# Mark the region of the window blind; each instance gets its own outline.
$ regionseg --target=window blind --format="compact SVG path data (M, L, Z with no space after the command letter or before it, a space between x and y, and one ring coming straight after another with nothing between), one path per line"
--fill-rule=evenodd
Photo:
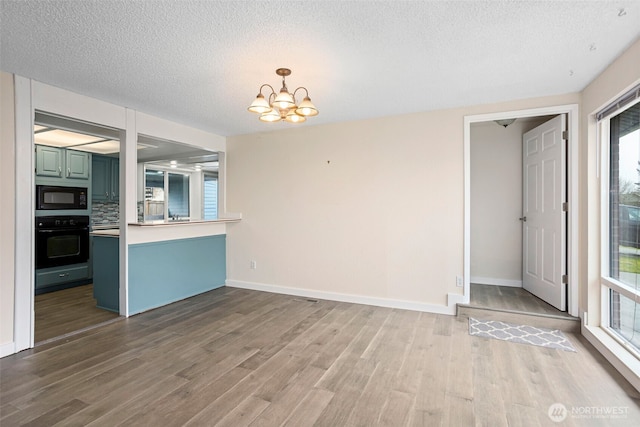
M608 105L597 113L596 114L596 119L599 121L635 101L640 99L640 83L638 85Z

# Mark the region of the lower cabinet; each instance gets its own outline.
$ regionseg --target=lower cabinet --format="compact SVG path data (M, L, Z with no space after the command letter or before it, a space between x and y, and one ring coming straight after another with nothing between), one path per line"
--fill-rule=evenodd
M119 238L114 236L103 236L93 235L93 287L94 297L97 303L97 307L115 312L119 312Z
M56 287L53 290L59 289L68 284L71 286L75 283L85 281L89 278L89 266L85 263L58 267L54 267L36 270L35 279L35 285L36 293L49 292L48 288Z

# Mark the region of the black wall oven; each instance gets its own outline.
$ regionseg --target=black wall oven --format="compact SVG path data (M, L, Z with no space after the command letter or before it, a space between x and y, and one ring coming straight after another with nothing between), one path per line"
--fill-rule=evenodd
M35 218L35 257L36 269L88 262L89 257L89 216L40 216Z
M45 185L36 185L36 210L86 210L88 207L88 189L85 187L73 187Z

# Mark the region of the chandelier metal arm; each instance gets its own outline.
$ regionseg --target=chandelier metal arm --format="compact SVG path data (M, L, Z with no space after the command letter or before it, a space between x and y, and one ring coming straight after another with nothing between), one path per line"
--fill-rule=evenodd
M271 90L271 94L275 94L275 91L273 87L269 84L262 84L259 90L259 94L262 94L262 91L264 87L269 87Z
M305 97L308 97L308 90L304 87L299 87L295 89L292 95L294 99L294 101L297 105L296 98L297 97L295 97L298 90L302 90L301 89L305 91Z

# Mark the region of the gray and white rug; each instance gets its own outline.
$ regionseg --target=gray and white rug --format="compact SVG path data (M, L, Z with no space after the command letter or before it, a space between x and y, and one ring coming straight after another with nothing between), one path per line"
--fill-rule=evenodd
M469 317L469 335L478 336L508 341L512 342L521 343L575 352L576 351L570 342L560 330L554 330L524 325L511 324L505 322L490 320L479 320Z

